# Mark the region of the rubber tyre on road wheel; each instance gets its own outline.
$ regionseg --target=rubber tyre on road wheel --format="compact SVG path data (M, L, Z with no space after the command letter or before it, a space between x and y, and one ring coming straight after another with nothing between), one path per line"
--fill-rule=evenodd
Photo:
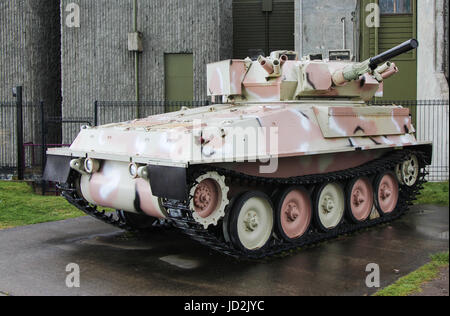
M251 191L244 194L234 203L229 216L229 230L230 238L234 246L240 250L249 253L256 253L263 250L269 243L273 235L274 223L274 213L272 203L267 195L258 191Z
M290 187L282 193L278 201L278 206L276 212L276 223L277 235L284 239L286 241L294 243L299 241L308 231L310 227L313 215L311 198L309 193L304 187Z
M356 224L364 222L369 218L372 212L374 205L374 192L372 183L370 179L366 177L359 177L361 178L356 178L350 181L347 187L346 194L347 210L347 214L350 219Z
M344 188L338 183L328 183L322 185L316 192L314 203L314 217L315 223L320 230L324 232L329 232L338 229L344 218L346 206Z
M400 194L399 183L396 175L392 172L386 172L376 177L374 184L374 194L375 206L382 216L386 215L391 214L395 211L398 204Z

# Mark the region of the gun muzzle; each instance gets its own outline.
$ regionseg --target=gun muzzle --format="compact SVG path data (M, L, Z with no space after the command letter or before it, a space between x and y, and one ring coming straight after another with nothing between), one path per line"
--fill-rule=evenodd
M411 39L381 54L370 59L370 67L373 71L374 70L380 65L391 59L408 52L419 47L419 42L415 39Z

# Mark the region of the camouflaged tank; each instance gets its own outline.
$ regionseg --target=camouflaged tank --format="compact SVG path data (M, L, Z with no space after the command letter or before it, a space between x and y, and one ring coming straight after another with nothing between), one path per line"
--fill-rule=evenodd
M262 258L393 220L403 214L418 193L426 175L424 169L431 161L432 144L417 142L409 109L393 104L389 106L369 106L365 102L383 94L384 81L399 71L389 59L416 48L417 40L411 40L385 53L361 63L350 62L345 53L332 53L327 61L318 55L301 58L295 52L278 51L257 60L229 60L207 65L208 95L220 104L159 115L127 122L95 127L84 127L69 149L49 149L45 178L59 183L63 196L76 207L101 220L124 229L139 230L151 229L163 223L177 228L199 242L225 254L242 258ZM119 210L113 214L98 211L100 207Z

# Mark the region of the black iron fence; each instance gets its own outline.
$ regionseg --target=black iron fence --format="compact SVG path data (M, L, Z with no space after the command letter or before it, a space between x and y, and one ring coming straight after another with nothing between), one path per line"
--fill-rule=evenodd
M119 122L123 122L140 118L144 118L149 116L178 111L184 107L189 108L195 108L212 105L211 101L138 101L95 101L93 108L93 117L78 118L75 120L83 120L86 122L90 122L96 126L109 124ZM62 126L63 142L70 143L73 141L80 131L79 126L67 124Z
M126 121L138 118L143 118L154 115L177 111L184 107L191 108L195 108L212 105L211 101L177 101L173 102L169 101L150 101L128 102L100 101L96 101L94 105L94 121L96 126L110 123Z
M42 157L39 139L43 132L39 116L41 103L21 102L19 106L17 102L0 102L0 178L9 178L13 175L23 178L25 169L29 170L33 173L39 174L39 170L42 165Z
M409 108L411 110L411 114L416 131L416 136L419 141L432 141L434 146L433 155L433 161L428 170L430 174L427 180L435 182L449 181L449 100L418 100L400 101L396 100L388 101L383 100L369 103L372 105L397 105Z
M156 101L126 102L98 101L93 106L93 117L73 118L47 117L44 112L44 107L42 103L38 104L24 103L22 108L23 112L23 135L22 145L18 146L19 139L17 132L18 121L17 110L17 104L13 102L0 102L0 116L1 120L0 131L0 176L17 174L20 167L27 169L29 174L40 177L45 160L45 151L47 147L69 146L78 133L80 125L102 125L117 122L126 121L179 110L184 107L194 108L212 105L210 101L194 102L178 102ZM412 116L416 126L416 133L418 141L433 141L434 147L433 162L429 169L429 181L448 181L449 177L449 100L403 101L372 101L370 105L399 105L410 108ZM48 132L55 129L60 129L66 144L49 144L47 138ZM19 148L23 148L22 160L18 154Z
M434 182L445 181L449 181L449 100L437 100L433 101L423 101L418 103L416 107L416 133L418 141L433 141L434 148L433 155L433 160L432 164L429 168L430 175L428 180Z

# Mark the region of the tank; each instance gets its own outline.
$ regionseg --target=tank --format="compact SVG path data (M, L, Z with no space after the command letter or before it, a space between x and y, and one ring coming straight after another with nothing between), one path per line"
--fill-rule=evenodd
M362 63L351 62L348 52L332 52L328 60L319 55L311 55L301 58L293 51L277 51L256 60L227 60L207 65L208 95L218 104L194 109L183 108L179 111L126 122L94 127L84 126L70 148L49 149L44 179L58 183L63 196L72 204L89 215L115 226L130 230L151 230L161 226L175 228L214 250L236 258L257 259L274 256L394 220L405 214L425 182L427 165L431 162L432 142L417 142L409 109L393 104L389 106L370 106L367 102L375 96L382 97L385 81L400 70L388 60L418 47L418 42L413 39ZM118 210L112 213L101 209Z

